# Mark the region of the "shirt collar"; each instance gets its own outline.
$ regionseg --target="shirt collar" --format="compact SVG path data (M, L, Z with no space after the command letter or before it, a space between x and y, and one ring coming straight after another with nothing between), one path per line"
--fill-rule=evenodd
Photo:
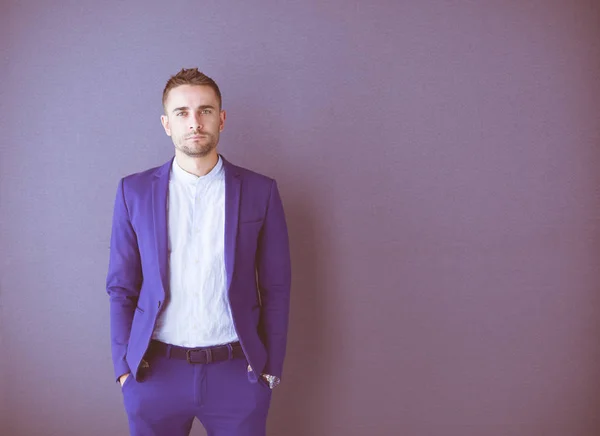
M186 171L179 166L175 157L173 161L171 174L173 179L181 183L197 185L199 183L206 182L211 180L219 176L222 172L223 167L223 163L222 159L219 154L217 163L210 172L203 176L199 177Z

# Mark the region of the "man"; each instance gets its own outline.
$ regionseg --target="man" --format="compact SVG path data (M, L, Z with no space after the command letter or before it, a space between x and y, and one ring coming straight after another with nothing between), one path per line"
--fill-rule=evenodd
M210 436L264 436L271 391L281 376L287 336L291 274L287 229L281 200L274 180L230 163L215 150L224 127L227 113L221 108L221 93L215 81L195 69L183 69L168 81L163 93L162 126L175 145L175 157L164 165L123 178L119 183L114 207L107 289L110 299L111 343L115 376L121 384L131 435L188 435L195 417L199 418Z

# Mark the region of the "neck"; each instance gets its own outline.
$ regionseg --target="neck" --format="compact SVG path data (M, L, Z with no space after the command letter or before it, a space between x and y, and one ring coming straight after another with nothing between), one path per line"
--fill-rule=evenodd
M199 177L206 175L214 168L218 161L218 154L215 149L208 155L201 157L190 157L176 150L175 151L175 158L178 165L185 171Z

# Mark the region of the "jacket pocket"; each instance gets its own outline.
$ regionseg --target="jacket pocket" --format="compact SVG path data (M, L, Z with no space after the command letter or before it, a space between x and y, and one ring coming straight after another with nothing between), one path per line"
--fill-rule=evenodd
M242 225L243 225L262 224L263 220L262 218L258 218L260 219L255 219L240 221L239 224Z

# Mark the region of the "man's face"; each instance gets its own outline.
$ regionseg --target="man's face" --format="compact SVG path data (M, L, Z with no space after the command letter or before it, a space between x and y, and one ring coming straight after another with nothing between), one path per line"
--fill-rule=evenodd
M223 129L226 116L225 111L220 110L220 104L215 92L211 87L203 85L180 85L169 91L165 105L165 115L161 116L161 121L167 135L171 137L177 151L191 157L203 157L209 155L217 146L220 133Z

